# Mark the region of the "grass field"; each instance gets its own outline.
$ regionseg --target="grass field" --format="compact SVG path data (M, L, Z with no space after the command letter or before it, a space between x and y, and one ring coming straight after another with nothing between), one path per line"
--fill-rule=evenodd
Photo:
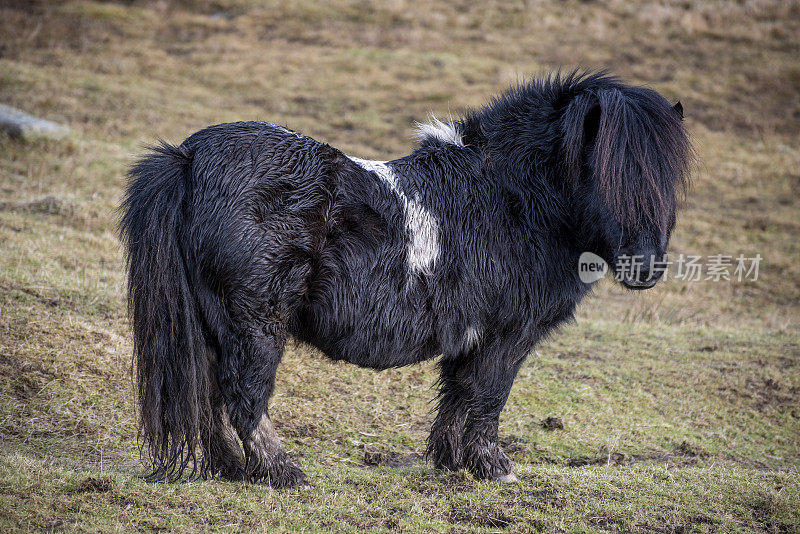
M662 1L655 5L617 0L538 2L298 2L239 0L24 2L0 0L0 101L72 127L68 140L24 142L0 136L0 530L345 530L509 531L800 532L800 158L800 3L775 0ZM577 322L541 346L523 367L501 421L501 435L521 481L513 486L477 481L465 473L438 472L419 458L431 422L434 364L377 373L327 361L320 353L293 345L283 361L270 411L285 445L309 475L314 488L288 491L213 480L178 484L146 484L139 479L129 326L125 313L123 259L114 227L126 167L143 145L162 137L176 143L207 124L255 118L284 124L360 157L387 159L410 151L412 122L478 105L511 84L559 66L600 66L682 101L700 160L674 236L672 254L763 256L757 282L668 281L643 294L631 294L605 281L580 309ZM542 423L550 417L561 419L563 426Z

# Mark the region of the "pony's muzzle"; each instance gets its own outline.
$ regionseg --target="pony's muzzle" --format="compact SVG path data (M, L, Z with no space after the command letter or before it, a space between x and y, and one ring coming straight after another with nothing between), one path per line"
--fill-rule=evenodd
M622 248L616 256L614 268L617 278L625 288L636 290L643 290L653 288L664 274L668 265L666 253L653 250L638 250L630 248Z

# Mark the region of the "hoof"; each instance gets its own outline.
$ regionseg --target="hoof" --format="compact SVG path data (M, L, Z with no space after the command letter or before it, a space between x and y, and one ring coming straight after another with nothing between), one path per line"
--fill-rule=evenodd
M234 469L230 469L219 472L219 476L223 479L232 482L240 482L247 481L247 474L243 468L238 468Z
M295 489L310 488L311 486L308 482L304 472L294 465L290 465L283 469L278 470L272 469L266 474L262 475L251 475L251 482L270 486L274 489Z
M496 477L495 480L499 482L506 483L513 483L518 482L518 478L516 476L513 472L509 472L509 473Z
M291 459L284 451L281 450L267 461L252 454L250 458L251 463L246 470L247 474L247 480L252 483L268 485L274 489L281 489L300 488L308 486L308 482L305 474Z

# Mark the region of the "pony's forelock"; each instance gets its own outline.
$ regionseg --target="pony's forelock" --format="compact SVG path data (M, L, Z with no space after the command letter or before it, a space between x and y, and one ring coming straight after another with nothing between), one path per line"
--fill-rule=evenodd
M675 204L675 196L686 190L691 149L688 137L679 114L659 95L652 90L635 88L626 92L619 89L602 90L598 94L601 111L600 122L593 156L595 178L608 204L624 227L638 227L646 223L657 226L662 232L667 230L662 226L669 223Z
M593 177L604 200L620 224L626 228L639 228L646 224L654 226L665 232L674 212L676 200L684 195L688 185L689 170L694 157L689 137L683 125L681 115L660 95L651 89L619 85L614 79L607 83L587 89L575 95L564 114L563 129L563 156L569 179L574 181L580 179L587 163L593 171ZM593 148L586 154L585 122L586 114L594 106L600 106L600 116Z

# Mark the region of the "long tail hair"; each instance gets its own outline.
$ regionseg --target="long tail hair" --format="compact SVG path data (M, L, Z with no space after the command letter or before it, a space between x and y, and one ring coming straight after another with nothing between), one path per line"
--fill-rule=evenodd
M211 389L207 351L198 304L192 290L181 244L186 242L187 227L186 202L192 156L185 148L161 143L132 167L121 208L120 233L127 252L128 286L128 306L134 335L134 358L139 404L139 440L142 454L153 470L146 477L151 480L177 480L191 464L190 478L197 474L196 449L210 431Z

